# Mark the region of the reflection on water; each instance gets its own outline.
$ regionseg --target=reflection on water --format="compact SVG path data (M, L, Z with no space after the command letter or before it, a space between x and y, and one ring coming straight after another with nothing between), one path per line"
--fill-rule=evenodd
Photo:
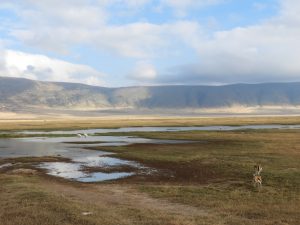
M248 125L244 126L210 126L192 127L194 126L188 127L128 127L112 129L92 129L84 130L62 131L52 131L48 132L38 131L23 131L20 133L31 134L46 134L44 133L53 134L73 134L84 133L89 135L94 134L114 133L119 132L165 132L188 131L212 131L223 130L227 131L231 130L252 129L300 129L300 125Z
M146 168L138 163L130 161L104 156L82 156L78 157L72 158L72 162L49 162L41 164L37 167L48 170L47 174L51 175L65 178L75 180L82 182L92 182L109 180L118 179L129 176L134 175L134 173L124 173L126 172L119 173L89 172L86 171L85 168L111 168L119 166L130 166L136 168Z
M153 139L143 138L128 136L89 136L85 138L75 137L67 137L37 138L28 138L22 139L27 142L49 143L63 143L72 145L72 146L81 144L80 146L84 145L93 146L119 146L131 144L136 143L162 144L166 144L170 143L171 144L188 142L190 141L178 140L163 140Z
M85 147L98 146L117 146L126 145L134 143L184 143L187 141L165 140L159 140L133 137L115 136L89 136L83 139L78 137L60 137L50 138L42 137L27 138L5 139L0 139L1 148L0 151L0 157L5 158L28 157L57 156L70 159L70 162L46 162L36 166L39 168L46 169L48 174L51 175L82 182L92 182L116 179L134 175L136 173L127 173L123 172L117 173L89 172L84 169L89 168L111 168L116 167L129 166L133 168L142 170L144 173L147 168L149 172L153 171L136 162L109 157L109 155L113 155L113 153L103 151L89 150ZM82 139L85 141L81 143Z
M65 178L72 179L83 177L85 176L85 173L81 171L80 172L81 166L79 163L73 163L57 162L53 162L51 163L42 163L40 166L39 164L39 168L47 169L49 171L48 174Z
M0 143L2 147L0 150L0 158L28 157L59 156L73 159L74 158L82 156L95 156L108 154L107 152L90 150L86 149L87 147L98 146L118 146L127 145L135 143L173 144L180 143L185 143L190 141L178 140L161 140L141 138L134 137L120 136L90 136L84 139L76 137L68 137L42 138L38 137L30 138L2 139L0 139ZM84 140L85 142L79 143ZM91 142L92 144L87 143ZM98 142L100 143L93 143Z
M246 129L300 129L300 125L252 125L248 126L217 126L195 127L132 127L113 129L98 129L67 131L53 131L49 132L35 131L26 131L20 132L26 134L77 134L79 133L89 135L83 138L77 137L72 137L38 138L0 139L0 158L29 157L56 156L62 157L70 159L70 162L48 162L42 163L37 167L46 169L48 174L69 179L76 180L82 182L91 182L115 179L134 175L134 173L127 173L123 172L119 173L87 172L84 168L105 168L119 166L130 166L135 168L144 169L143 165L130 161L109 157L112 153L101 151L88 150L87 147L96 146L121 146L136 143L174 144L179 143L185 143L189 141L175 140L161 140L124 136L101 136L101 134L111 132L152 132L156 131L161 132L192 131L200 130L204 131L225 130L223 131ZM0 169L11 166L7 164L0 165ZM95 134L99 136L90 136ZM150 167L147 172L151 171Z
M8 167L10 167L14 164L10 163L6 163L1 165L0 164L0 169Z
M46 169L48 171L47 174L51 175L68 179L75 180L82 182L96 182L108 180L118 179L133 175L135 173L127 173L123 172L119 173L112 173L94 172L90 173L86 172L83 171L83 167L84 163L76 163L56 162L52 162L48 163L43 163L38 166L40 168Z
M138 163L130 161L118 159L119 158L114 158L106 156L99 157L91 156L85 156L87 157L82 157L74 158L72 161L80 163L82 163L87 167L104 167L102 168L108 167L119 166L128 165L134 167L140 167L142 166Z
M97 172L95 173L91 173L89 176L78 178L77 181L84 182L89 182L102 181L113 180L122 178L134 175L134 173L118 172L120 173L108 173Z
M31 157L54 156L59 156L67 158L71 158L88 155L103 155L108 153L99 151L94 151L81 148L79 145L77 149L75 145L60 143L58 142L46 141L52 138L45 139L35 138L21 138L19 139L0 139L0 144L6 147L1 149L0 150L0 158L6 158L27 157Z

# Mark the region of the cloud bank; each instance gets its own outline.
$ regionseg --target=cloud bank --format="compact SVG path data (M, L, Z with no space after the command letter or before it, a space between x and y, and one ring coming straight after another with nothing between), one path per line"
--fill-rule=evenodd
M190 39L190 43L197 52L199 57L197 62L185 65L177 66L171 68L165 73L160 76L159 82L168 83L191 83L214 84L232 83L243 82L247 83L296 81L300 81L300 65L298 62L300 55L300 32L299 28L300 24L300 2L293 0L281 1L281 9L279 15L257 25L243 27L239 27L229 30L217 31L211 36L207 38L200 36Z
M119 57L134 61L132 68L123 72L123 79L146 84L223 84L243 82L248 83L287 81L300 81L300 65L298 61L300 53L300 2L296 0L278 0L278 13L269 18L251 25L240 26L229 29L212 29L201 21L189 17L190 13L208 7L213 7L219 4L230 4L225 0L201 0L197 1L189 0L97 0L93 1L79 0L45 0L41 1L27 0L2 0L2 7L16 14L16 19L5 25L6 33L13 41L41 52L40 56L19 51L3 50L6 54L5 59L0 60L0 66L6 75L48 80L79 82L101 84L103 75L91 66L74 64L46 56L49 52L63 56L78 54L74 48L89 48L99 52L104 52L114 57ZM140 12L151 11L152 17L166 13L171 10L171 15L159 22L143 18ZM269 5L253 2L253 8L261 11L266 9ZM196 55L187 63L181 63L180 58L186 62L190 52ZM167 59L169 63L162 63ZM174 60L173 66L169 65Z
M43 55L29 54L17 51L7 50L3 52L2 67L0 66L1 72L4 76L13 77L18 77L32 79L36 80L53 81L69 82L84 83L92 85L104 85L102 79L104 75L96 70L88 66L84 65L73 64L68 62L56 59L51 58Z

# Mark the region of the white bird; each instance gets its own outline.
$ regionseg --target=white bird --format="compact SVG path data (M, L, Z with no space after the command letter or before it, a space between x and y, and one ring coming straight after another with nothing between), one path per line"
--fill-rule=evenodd
M83 137L87 138L88 136L88 134L84 133L83 132Z
M79 133L78 132L77 137L82 138L83 136Z

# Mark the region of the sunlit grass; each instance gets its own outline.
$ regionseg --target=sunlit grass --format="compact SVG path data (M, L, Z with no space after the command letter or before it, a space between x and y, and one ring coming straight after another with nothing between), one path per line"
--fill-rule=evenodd
M0 130L49 130L64 129L68 130L72 129L105 128L113 128L133 126L195 126L218 125L231 125L235 126L242 125L265 124L300 124L300 117L237 117L219 118L183 117L144 117L136 116L119 117L87 118L69 118L59 115L57 119L51 118L42 120L40 119L32 120L34 119L22 120L5 120L5 118L0 118Z
M102 147L97 149L114 152L116 157L138 161L149 167L156 168L158 172L151 175L140 175L123 180L82 186L76 183L66 182L45 176L40 172L36 175L15 175L4 172L0 173L0 224L11 225L34 224L69 224L76 225L87 224L162 225L175 225L184 224L188 225L205 224L244 224L248 225L261 224L297 224L300 220L299 212L300 204L300 130L276 130L208 131L164 132L145 132L119 133L114 135L131 135L150 138L191 140L195 143L173 144L134 144L129 146L109 147ZM204 212L196 216L188 214L169 213L156 206L154 201L151 210L145 205L135 205L135 200L128 206L129 199L114 198L107 193L108 199L97 199L98 194L96 190L106 188L117 193L121 191L114 185L120 185L124 188L130 188L131 196L146 195L166 206L179 204L185 207L191 207ZM263 187L259 190L252 186L252 180L253 166L259 162L263 167L262 175L263 179ZM73 124L69 123L56 125L52 124L45 127L51 129L55 126L63 126L67 129L78 127L92 126L100 127L117 125L117 122L110 124L106 123L85 123ZM26 158L15 160L24 165L29 166L44 160L55 161L60 159L46 158ZM52 187L59 184L63 190L72 187L83 195L79 201L76 197L78 193L63 194ZM213 121L197 121L203 125L221 122L231 124L241 124L242 120L228 119ZM284 123L284 120L271 120L265 118L264 122ZM85 211L92 211L94 215L85 217L81 215ZM286 121L286 123L298 123L296 117ZM244 119L243 124L255 123L250 119ZM140 123L127 122L122 124L134 126ZM157 125L156 122L143 125ZM263 121L257 119L256 124Z
M154 179L148 181L151 183L142 182L139 190L147 193L154 197L199 207L203 207L217 212L223 222L230 224L297 224L300 218L298 212L300 205L300 151L299 130L261 130L257 132L253 130L237 131L217 132L213 131L175 132L171 133L161 132L157 133L147 132L134 133L134 135L144 137L174 139L198 140L199 143L170 145L153 145L138 144L127 146L107 148L116 153L118 157L136 160L163 170L169 170L175 174L174 179L166 179L162 182ZM257 162L263 166L263 188L259 190L254 188L251 183L252 179L253 167ZM135 182L141 182L136 177Z

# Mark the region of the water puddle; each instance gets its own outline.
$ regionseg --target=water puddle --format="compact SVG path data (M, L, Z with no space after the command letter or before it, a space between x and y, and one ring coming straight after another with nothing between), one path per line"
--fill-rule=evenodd
M46 173L53 176L61 177L62 178L74 180L82 182L97 182L111 180L118 179L134 175L134 173L119 172L115 173L93 172L89 173L83 171L83 165L85 165L81 163L77 163L55 162L51 162L49 163L43 163L38 166L40 168L45 169L49 172Z
M130 172L113 172L109 173L101 172L89 172L88 168L94 169L97 168L107 168L112 169L118 167L127 166L138 169L146 169L141 164L131 161L123 160L116 158L105 156L82 156L80 157L76 157L72 159L72 162L48 162L40 164L38 168L46 169L48 171L47 174L60 177L78 181L83 182L97 182L101 181L118 179L134 175L136 173Z
M47 174L72 180L83 182L95 182L118 179L135 175L137 173L150 174L154 169L144 167L144 166L136 162L110 157L114 153L86 149L87 147L96 146L116 146L127 145L135 143L154 143L158 144L165 143L184 143L188 141L164 140L160 140L141 138L126 136L87 136L82 143L83 138L77 137L40 137L26 138L4 139L0 139L1 148L0 151L0 158L38 157L49 156L55 156L69 159L69 162L44 162L38 165L37 168L45 169ZM125 167L130 168L136 172L130 172L118 171ZM95 170L108 170L112 171L116 168L118 168L117 172L99 172Z
M165 132L188 131L216 131L221 130L228 131L233 130L256 129L300 129L300 125L246 125L244 126L202 126L194 127L196 126L186 127L129 127L110 129L89 129L66 131L48 131L50 132L44 131L23 131L20 133L27 134L81 134L93 135L96 134L115 133L122 132L126 133L129 132Z
M1 165L0 164L0 169L1 169L13 166L13 164L11 163L6 163Z
M110 169L126 167L145 174L149 174L156 169L151 168L147 168L136 162L119 159L112 157L113 154L105 151L88 150L87 148L93 146L122 146L137 143L162 144L169 144L186 143L191 141L177 140L162 140L142 138L127 136L101 136L101 134L119 132L165 132L188 131L212 131L223 130L225 131L247 129L300 129L300 125L253 125L249 126L217 126L195 127L132 127L113 129L96 129L68 131L53 131L49 132L43 131L22 131L23 134L41 135L54 134L63 134L74 135L74 137L43 137L8 139L0 139L0 158L36 157L53 156L70 159L68 162L44 162L37 165L38 168L45 169L47 174L72 180L83 182L95 182L118 179L135 175L138 172L127 172L123 171L111 172L104 172L100 169ZM8 164L0 165L0 169L12 166Z

